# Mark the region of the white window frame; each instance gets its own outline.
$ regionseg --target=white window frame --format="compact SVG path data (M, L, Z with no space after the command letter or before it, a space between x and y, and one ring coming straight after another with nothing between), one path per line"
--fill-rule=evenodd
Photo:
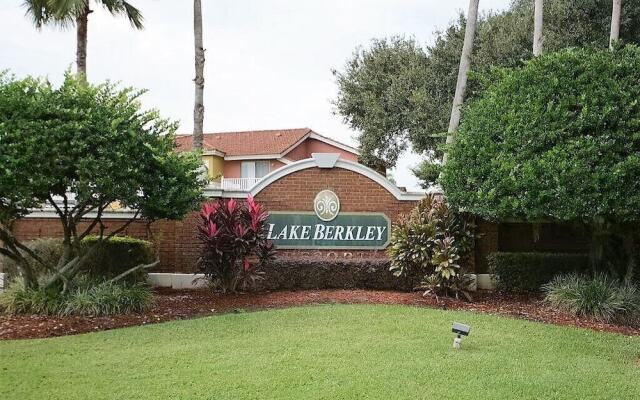
M258 163L266 163L267 167L267 171L265 175L271 171L271 164L269 160L259 160L257 161L254 160L250 161L241 161L241 178L251 178L249 179L263 178L257 176L258 168Z

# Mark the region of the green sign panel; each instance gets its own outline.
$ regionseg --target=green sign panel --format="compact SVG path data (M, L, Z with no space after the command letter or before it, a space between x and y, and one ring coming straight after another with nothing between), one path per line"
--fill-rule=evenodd
M330 221L323 221L314 212L271 212L267 220L268 238L273 241L277 248L289 249L382 249L388 246L390 231L390 221L384 214L376 213L340 213Z

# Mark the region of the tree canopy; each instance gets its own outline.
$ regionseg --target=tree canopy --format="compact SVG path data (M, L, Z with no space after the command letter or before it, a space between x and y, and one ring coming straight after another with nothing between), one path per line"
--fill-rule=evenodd
M15 259L25 256L18 250L26 251L10 232L11 221L47 204L54 209L62 224L66 249L65 258L57 265L63 269L72 261L81 240L92 231L98 230L102 239L105 228L103 213L114 202L135 211L136 217L151 221L162 218L177 219L200 206L202 183L199 171L201 163L198 153L175 153L174 132L177 124L160 117L157 111L143 111L139 99L143 92L128 88L120 89L110 83L91 85L68 74L60 87L55 87L49 82L32 78L18 80L6 74L0 76L0 194L0 253ZM120 229L109 222L108 235L116 234ZM79 228L82 219L90 223Z
M463 40L465 19L462 15L445 29L437 33L433 45L422 47L412 39L394 38L375 40L369 48L358 48L343 70L335 72L339 92L335 102L336 110L357 133L363 159L381 158L387 166L394 166L398 157L409 145L432 160L442 156L439 144L443 142L448 125ZM480 17L471 70L481 74L493 67L518 67L532 57L533 2L528 0L515 0L507 10L499 13L488 13ZM608 44L611 4L610 0L545 0L544 52L553 52L567 48L591 45L606 48ZM621 40L628 43L640 43L640 2L623 2ZM470 85L469 98L477 95L480 87ZM433 168L426 167L425 176L433 177Z
M501 70L496 81L486 87L482 93L469 104L455 144L450 148L449 159L443 170L441 183L451 203L470 212L492 219L584 221L588 223L601 219L617 224L640 220L640 84L640 48L630 45L613 51L593 49L572 49L539 57L518 68Z

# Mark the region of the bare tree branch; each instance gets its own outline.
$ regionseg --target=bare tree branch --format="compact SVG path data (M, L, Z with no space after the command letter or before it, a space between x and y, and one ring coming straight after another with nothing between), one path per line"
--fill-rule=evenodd
M157 260L152 263L148 264L140 264L120 274L108 281L106 282L108 283L112 283L124 278L125 277L137 271L144 269L150 269L160 264L160 260Z

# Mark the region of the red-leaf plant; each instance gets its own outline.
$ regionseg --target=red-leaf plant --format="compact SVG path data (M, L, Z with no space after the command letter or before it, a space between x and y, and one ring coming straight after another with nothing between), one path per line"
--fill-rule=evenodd
M203 204L200 215L201 221L198 230L198 238L204 244L201 255L198 261L198 268L215 287L223 292L234 292L238 290L245 290L254 285L256 280L262 278L261 269L265 263L273 259L273 245L267 238L267 232L265 228L267 213L261 204L250 197L244 203L233 199L213 201Z

